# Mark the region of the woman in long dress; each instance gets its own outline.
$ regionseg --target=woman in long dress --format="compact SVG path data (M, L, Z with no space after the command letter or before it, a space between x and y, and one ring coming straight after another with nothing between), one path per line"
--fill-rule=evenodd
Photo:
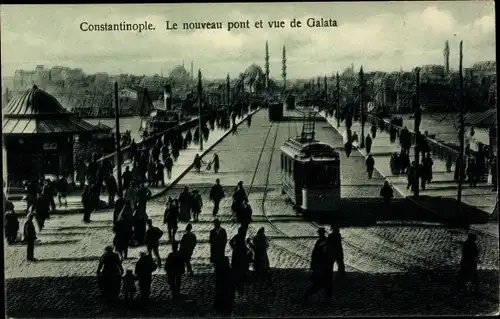
M269 241L265 234L265 230L263 227L258 230L257 234L253 238L251 245L254 252L254 268L259 278L263 278L267 277L270 266L267 250L269 246Z

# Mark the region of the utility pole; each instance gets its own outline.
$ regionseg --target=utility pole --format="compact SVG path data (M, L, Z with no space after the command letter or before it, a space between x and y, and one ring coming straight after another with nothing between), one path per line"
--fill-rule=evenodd
M463 41L460 41L459 54L459 73L460 85L459 100L460 105L459 126L460 124L459 132L460 146L458 160L457 162L459 175L458 178L457 203L459 206L458 213L460 219L462 216L462 204L461 206L462 198L463 178L464 156L464 147L465 149L464 132L465 128L464 121L464 115L463 92L463 71L462 73L463 54L462 53Z
M198 88L197 86L198 99L199 123L199 139L200 151L203 151L203 139L202 120L202 111L201 113L202 105L202 80L201 69L199 69L198 74Z
M287 83L286 77L287 75L286 68L287 70L286 63L286 50L285 46L283 46L282 57L282 69L283 87L283 91L286 91Z
M421 112L419 99L420 95L420 68L417 67L415 70L415 80L416 84L415 91L415 108L414 121L415 145L414 149L415 155L415 161L414 182L413 180L414 185L412 187L414 191L414 197L415 199L419 197L419 176L418 172L420 163L419 152L420 154L419 144L423 138L420 133Z
M340 126L340 92L339 79L339 75L337 71L336 76L336 83L337 101L337 107L336 111L337 119L337 128L341 127Z
M122 161L121 146L120 123L119 105L118 92L118 84L116 81L114 84L114 96L115 112L116 140L116 159L117 173L118 195L120 197L122 197Z
M361 66L359 74L359 84L360 104L360 111L361 131L361 136L360 147L363 148L365 147L364 123L365 122L364 115L364 76L363 67Z
M226 94L227 100L227 104L229 107L231 103L230 98L230 77L228 72L226 80Z

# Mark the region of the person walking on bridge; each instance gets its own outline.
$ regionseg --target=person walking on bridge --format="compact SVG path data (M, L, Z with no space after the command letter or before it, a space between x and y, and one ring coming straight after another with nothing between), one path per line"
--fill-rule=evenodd
M183 191L179 196L178 201L180 205L180 220L184 222L189 222L191 219L192 198L192 194L189 191L189 187L185 186Z
M220 166L220 162L219 157L217 153L214 153L212 163L214 170L215 173L217 174L219 170Z
M210 244L210 258L211 262L215 265L222 260L225 256L225 249L227 242L227 233L225 229L221 227L221 223L218 219L214 219L214 228L210 232L209 242Z
M220 179L216 179L215 183L212 187L210 192L209 199L214 202L213 215L214 217L217 216L219 209L220 202L225 196L224 191L221 185L220 184Z
M330 258L327 248L327 239L325 230L322 226L318 231L319 238L316 242L312 252L311 261L311 266L312 273L310 277L311 284L304 294L304 303L306 303L310 297L321 290L325 290L331 301L333 278L333 267L331 263L332 258Z
M384 201L385 204L389 204L391 199L392 198L394 197L394 193L393 190L388 181L384 181L384 184L380 191L380 197L382 197Z
M29 214L27 220L24 225L23 230L24 240L27 244L27 260L30 261L35 261L38 260L34 258L34 248L35 242L37 238L36 230L34 226L33 219L34 215L33 214Z
M193 276L193 271L191 263L191 258L195 248L197 244L197 239L196 235L192 231L192 226L189 222L186 227L186 231L181 239L180 246L179 250L187 269L188 276Z
M366 160L366 167L368 174L368 178L371 179L372 177L375 165L375 161L372 156L371 153Z
M372 143L372 139L370 135L371 134L367 134L366 138L365 139L365 149L367 154L370 154L371 153Z
M166 159L164 161L165 167L167 171L167 178L170 180L172 178L173 160L171 156L169 155L167 155Z

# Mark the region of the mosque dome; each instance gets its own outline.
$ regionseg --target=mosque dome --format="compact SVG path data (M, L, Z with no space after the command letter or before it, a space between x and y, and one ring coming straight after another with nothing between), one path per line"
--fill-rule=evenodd
M256 79L260 78L264 76L264 73L261 67L255 64L251 64L244 72L243 75L246 79Z
M27 116L25 117L41 115L70 114L57 100L54 96L40 89L34 84L32 88L20 94L13 97L8 103L4 110L4 114L6 117Z
M182 65L178 65L171 70L170 74L170 78L177 81L182 80L180 81L185 80L190 78L190 75L188 71Z

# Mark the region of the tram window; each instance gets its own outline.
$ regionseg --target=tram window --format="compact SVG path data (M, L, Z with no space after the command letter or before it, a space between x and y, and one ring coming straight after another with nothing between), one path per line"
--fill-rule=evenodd
M312 165L308 167L306 175L306 184L311 187L330 186L335 185L337 181L337 169L329 165L323 165L320 164L316 165Z

